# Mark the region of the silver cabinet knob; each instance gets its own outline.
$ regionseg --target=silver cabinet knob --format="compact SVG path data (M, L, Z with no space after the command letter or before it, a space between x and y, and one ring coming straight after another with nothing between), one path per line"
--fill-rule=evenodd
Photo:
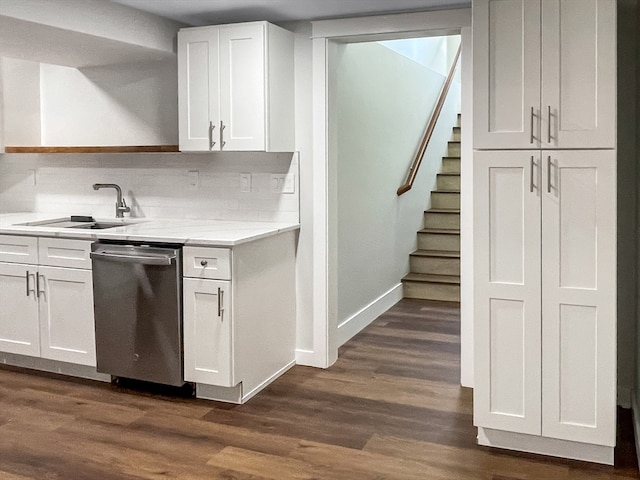
M208 265L208 261L206 260L201 260L200 264L202 265L200 266L206 267Z

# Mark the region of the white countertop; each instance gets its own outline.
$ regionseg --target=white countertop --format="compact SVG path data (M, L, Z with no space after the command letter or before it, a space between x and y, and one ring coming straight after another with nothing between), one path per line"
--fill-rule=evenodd
M103 239L126 241L141 241L174 243L204 246L233 246L289 231L299 229L299 224L291 223L253 222L208 220L124 218L126 225L98 230L75 228L56 228L39 225L20 225L27 223L32 223L50 220L65 220L69 218L69 214L33 213L0 213L0 234L24 235L92 240ZM97 221L117 222L122 219L108 218L96 218Z

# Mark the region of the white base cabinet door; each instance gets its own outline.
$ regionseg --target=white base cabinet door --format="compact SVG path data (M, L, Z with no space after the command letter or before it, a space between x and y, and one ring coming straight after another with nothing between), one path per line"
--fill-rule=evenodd
M616 197L615 189L616 175L615 151L543 151L545 182L542 200L542 334L543 402L542 435L554 438L614 446L616 427Z
M184 318L183 328L184 336L184 376L186 381L229 387L235 386L233 371L233 336L230 291L230 282L204 279L183 278Z
M0 263L0 351L16 354L38 357L40 353L38 313L38 300L36 292L36 277L37 267L33 265L26 265L7 263Z
M95 341L95 335L93 319L93 302L92 273L88 270L48 267L41 267L39 269L39 284L41 289L39 295L40 343L40 354L44 358L77 364L96 366Z
M616 243L615 152L606 150L562 151L480 151L474 155L475 305L475 342L476 382L474 390L474 423L480 427L610 447L615 446L616 406Z
M540 274L540 156L540 151L485 151L474 154L474 219L475 345L474 423L479 426L528 434L540 434L541 399Z

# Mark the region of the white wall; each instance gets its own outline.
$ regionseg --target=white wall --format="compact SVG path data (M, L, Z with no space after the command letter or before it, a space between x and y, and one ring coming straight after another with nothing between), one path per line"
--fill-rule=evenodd
M49 145L54 146L112 145L148 145L177 144L177 68L176 59L131 65L117 65L80 69L5 58L2 70L5 119L4 145L15 146Z
M423 212L428 205L430 192L455 123L459 105L459 85L453 85L413 189L399 198L395 192L403 182L436 101L445 77L377 43L358 43L338 46L336 69L337 98L329 104L336 107L330 113L336 122L337 142L337 276L337 309L339 345L376 317L362 318L362 311L389 293L397 301L402 295L401 279L409 270L409 253L416 249L416 232L422 228ZM350 326L349 322L356 322L357 327Z
M82 214L109 218L114 216L114 192L109 190L93 191L92 183L116 183L121 186L134 217L239 220L253 221L298 222L299 197L297 191L298 155L265 153L215 153L206 154L0 154L0 211L46 212L65 214ZM275 173L293 173L296 179L296 194L270 193L271 177ZM252 173L252 190L249 194L240 192L240 173ZM199 186L192 186L190 174L193 170L198 172Z
M380 42L380 44L417 62L439 74L447 76L451 62L451 55L449 51L450 47L453 47L453 56L458 45L452 46L445 35L441 37L429 37L409 39L403 39L384 41Z
M0 142L4 145L40 145L41 139L40 108L40 64L33 62L0 57L0 81L2 85L1 95L2 101L0 114L3 118L3 128L0 132Z

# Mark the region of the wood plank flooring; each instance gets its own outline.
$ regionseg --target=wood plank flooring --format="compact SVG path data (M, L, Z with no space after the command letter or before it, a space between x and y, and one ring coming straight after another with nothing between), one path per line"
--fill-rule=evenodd
M0 480L96 479L101 480L159 479L312 480L618 480L638 478L629 413L621 410L621 422L615 467L488 449L475 444L476 431L472 425L472 391L459 386L459 312L455 304L404 299L341 349L338 363L326 370L297 366L245 405L239 406L154 393L94 382L25 371L10 367L0 367Z

